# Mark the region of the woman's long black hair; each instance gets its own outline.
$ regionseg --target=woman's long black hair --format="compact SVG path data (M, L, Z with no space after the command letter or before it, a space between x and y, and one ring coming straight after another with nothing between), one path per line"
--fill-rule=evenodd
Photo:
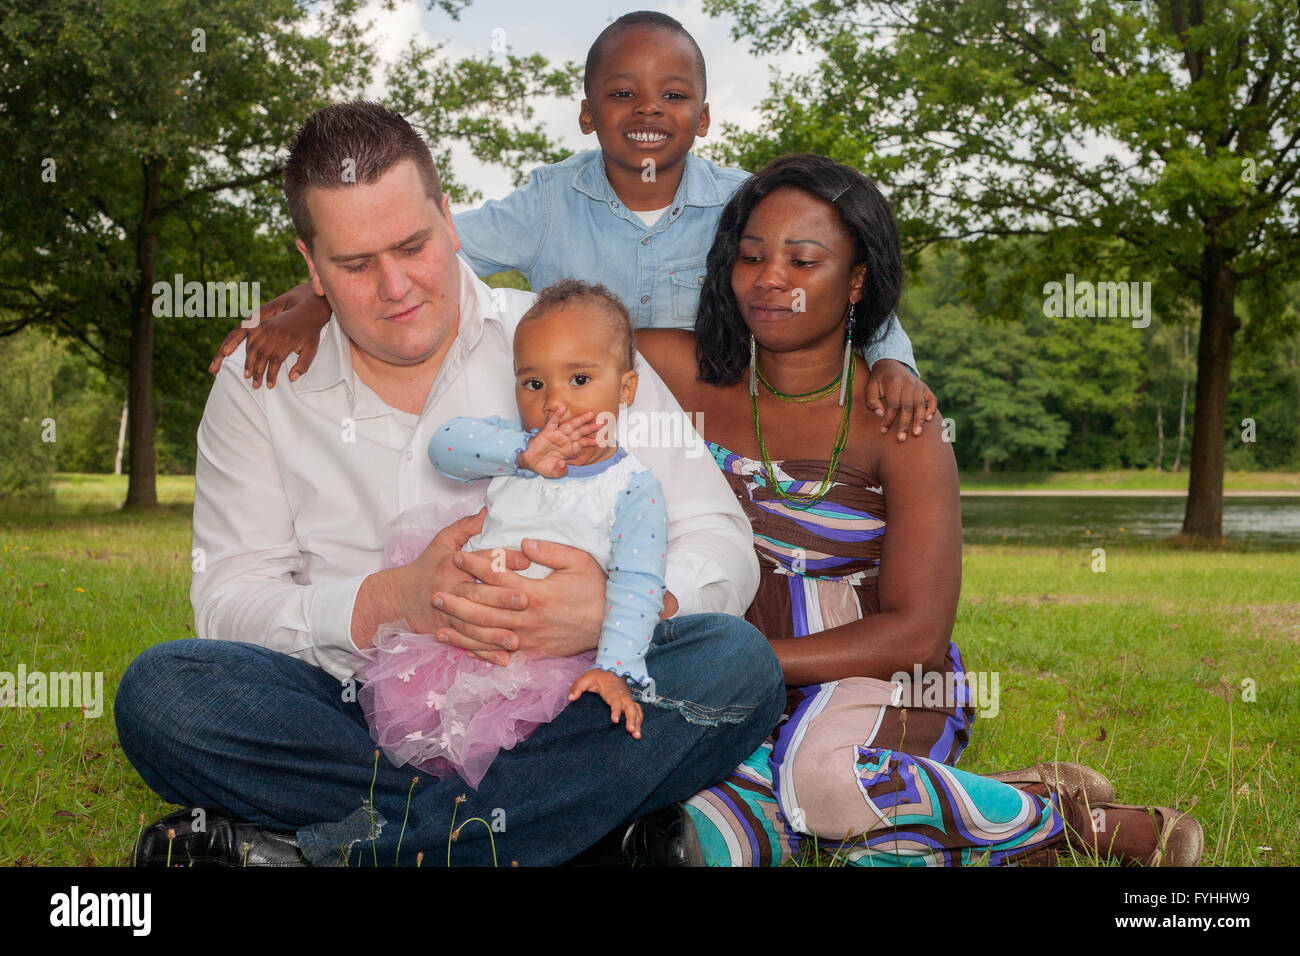
M750 215L759 202L778 188L793 187L833 204L855 244L853 265L867 264L863 295L856 307L852 340L856 351L883 333L885 324L899 302L904 279L896 225L890 207L874 183L858 171L827 158L810 154L792 154L777 158L744 183L725 206L707 260L707 271L695 327L699 378L709 384L732 385L744 378L749 362L749 333L731 289L732 272L738 255L739 239Z

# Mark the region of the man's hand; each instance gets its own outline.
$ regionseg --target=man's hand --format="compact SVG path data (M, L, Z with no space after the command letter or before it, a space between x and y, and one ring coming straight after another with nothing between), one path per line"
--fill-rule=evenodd
M636 740L641 738L642 710L632 697L625 679L612 672L598 668L593 668L580 675L572 686L569 696L570 701L576 700L585 691L599 694L611 708L611 722L617 724L622 716L626 715L627 730Z
M455 633L461 641L474 643L480 657L504 665L510 658L501 648L516 641L514 635L495 628L485 628L452 618L434 606L434 594L439 591L454 592L475 583L473 576L459 568L455 562L468 538L480 532L486 511L482 508L477 514L465 517L443 529L414 561L407 565L370 575L363 583L354 605L352 632L353 643L360 649L369 648L380 624L404 618L415 632L428 634ZM499 607L523 607L524 596L508 589L495 589L478 595L485 602L500 601ZM528 560L517 552L504 552L505 568L521 569L528 566Z
M517 463L522 467L550 479L560 478L567 473L568 461L578 456L585 448L594 446L598 443L595 435L602 427L602 423L595 421L595 413L590 411L567 421L563 420L568 408L560 403L538 434L531 438L527 446L518 456Z
M879 359L872 368L866 387L867 407L882 418L881 433L886 433L898 419L898 441L905 441L910 425L914 435L921 435L923 421L929 422L937 412L937 399L929 388L903 363L890 359Z
M521 552L507 551L508 568L524 567L531 561L553 569L553 573L541 581L523 577L512 570L498 570L500 563L490 551L460 552L453 557L455 566L478 581L438 591L434 596L434 606L452 619L451 625L432 632L438 640L475 652L482 658L505 665L509 657L499 651L522 651L529 655L571 656L597 647L605 609L606 573L587 552L562 544L525 539ZM490 635L486 641L477 635Z
M228 333L209 367L210 374L216 374L225 358L236 350L240 342L247 338L245 378L252 378L254 388L260 387L264 372L268 388L274 387L281 363L292 352L298 352L297 362L288 375L292 382L307 371L316 353L321 331L330 318L331 311L326 299L315 294L311 282L305 282L282 294L259 308L259 324L250 328L241 325Z

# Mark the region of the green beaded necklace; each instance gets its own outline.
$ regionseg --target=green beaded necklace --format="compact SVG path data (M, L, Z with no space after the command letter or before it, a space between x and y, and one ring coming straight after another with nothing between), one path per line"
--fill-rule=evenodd
M755 362L755 368L758 381L772 394L785 401L795 403L804 403L814 401L827 395L839 385L843 377L842 373L829 383L821 388L806 393L784 393L774 387L765 377Z
M852 404L854 369L856 363L849 360L847 374L847 392L848 396L832 452L827 473L814 492L786 493L776 478L773 464L765 448L759 417L756 391L751 391L751 405L764 473L773 491L783 500L795 508L806 509L821 501L830 491L842 452L847 445ZM756 355L752 360L754 370L758 378L770 392L783 401L798 403L808 402L829 394L844 376L843 373L826 386L812 392L788 395L777 390L768 383L759 370Z

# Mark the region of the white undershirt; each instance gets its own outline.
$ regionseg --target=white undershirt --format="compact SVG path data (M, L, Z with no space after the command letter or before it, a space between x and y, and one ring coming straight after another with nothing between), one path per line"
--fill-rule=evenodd
M648 227L653 226L670 207L671 204L660 209L643 211L635 210L630 210Z

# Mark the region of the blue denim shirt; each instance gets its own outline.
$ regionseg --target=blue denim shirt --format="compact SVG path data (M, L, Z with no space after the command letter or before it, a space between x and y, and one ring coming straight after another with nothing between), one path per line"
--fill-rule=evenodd
M750 174L687 154L682 179L671 206L649 227L620 201L606 177L602 151L590 149L560 163L532 170L528 183L504 199L487 201L482 207L454 216L462 255L480 277L515 268L524 274L535 291L565 277L604 283L625 302L635 328L693 328L705 274L706 260L724 205ZM887 334L864 355L870 364L881 358L896 359L916 369L910 341L895 317L891 317Z

